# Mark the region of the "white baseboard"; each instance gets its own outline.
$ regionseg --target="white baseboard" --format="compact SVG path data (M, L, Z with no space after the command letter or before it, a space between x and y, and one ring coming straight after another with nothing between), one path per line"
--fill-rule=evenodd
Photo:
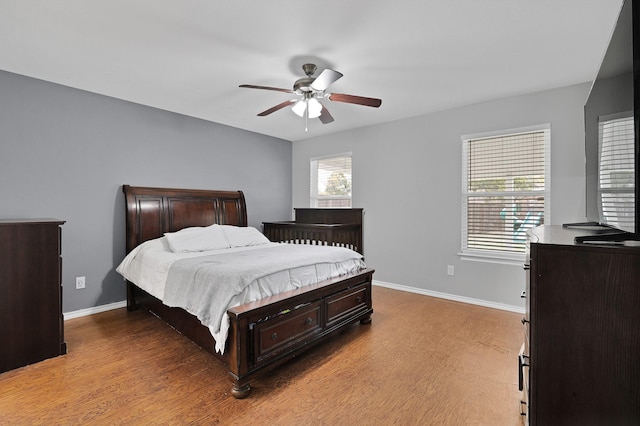
M121 301L108 304L79 310L66 313L63 313L64 320L67 320L99 313L107 311L121 308L126 307L127 303L126 301Z
M429 296L471 304L497 309L524 314L526 309L521 307L472 298L439 292L411 287L374 280L372 284L382 287ZM126 307L126 301L121 301L113 303L74 311L63 314L65 320L76 318L99 313L107 311Z
M407 286L389 283L376 280L373 280L373 284L382 287L429 296L465 303L487 307L507 311L525 314L525 308L517 306L504 304L478 299L470 298L462 296L428 290Z

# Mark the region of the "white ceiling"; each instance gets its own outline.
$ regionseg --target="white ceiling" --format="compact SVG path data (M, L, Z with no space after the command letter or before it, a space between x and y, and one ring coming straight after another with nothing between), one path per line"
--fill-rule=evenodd
M485 101L589 81L595 77L623 0L282 0L260 1L237 0L0 0L0 69L56 83L292 141ZM384 99L379 109L324 100L335 121L325 125L313 118L306 134L304 120L286 108L263 118L255 115L292 97L286 93L238 88L241 83L289 88L297 78L304 76L300 65L309 61L336 69L345 75L327 91Z

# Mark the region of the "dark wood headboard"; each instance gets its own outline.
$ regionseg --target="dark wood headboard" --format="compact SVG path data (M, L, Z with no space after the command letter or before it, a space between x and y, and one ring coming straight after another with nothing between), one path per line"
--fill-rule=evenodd
M126 249L127 253L143 242L160 237L166 232L173 232L190 226L207 226L213 224L247 226L247 215L245 198L242 191L197 190L144 187L135 187L123 184L126 206Z

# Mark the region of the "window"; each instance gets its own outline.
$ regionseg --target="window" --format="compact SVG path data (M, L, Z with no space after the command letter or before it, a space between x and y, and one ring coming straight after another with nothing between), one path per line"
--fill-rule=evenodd
M350 208L352 191L351 153L348 153L330 157L315 158L311 159L310 170L310 206L318 208Z
M462 255L499 258L516 261L521 261L525 248L527 230L544 223L549 211L549 168L550 127L546 125L491 134L468 136L463 137L463 194Z
M633 229L635 224L634 203L635 174L634 169L634 131L633 114L629 113L603 117L599 118L599 189L601 222L623 229Z

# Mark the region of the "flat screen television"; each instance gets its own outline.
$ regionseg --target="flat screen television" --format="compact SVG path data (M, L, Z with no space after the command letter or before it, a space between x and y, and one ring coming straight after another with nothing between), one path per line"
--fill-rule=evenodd
M586 216L591 223L604 228L598 239L604 241L636 241L640 239L640 198L639 194L640 158L640 0L625 0L596 78L593 83L584 109L585 125L586 185ZM588 242L595 239L590 237L583 240L577 238L577 242Z

